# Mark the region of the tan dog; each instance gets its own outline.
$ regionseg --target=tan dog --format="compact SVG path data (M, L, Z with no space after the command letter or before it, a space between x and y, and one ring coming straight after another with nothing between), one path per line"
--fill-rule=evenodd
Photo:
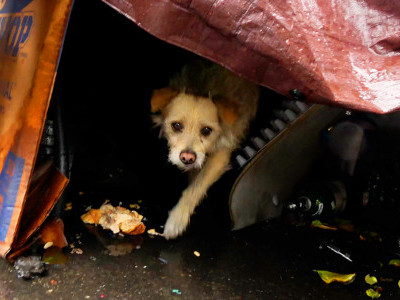
M161 127L161 131L168 141L169 149L169 161L184 171L189 171L191 180L189 185L183 192L179 201L171 211L164 228L164 235L166 239L174 239L183 233L189 224L190 218L197 206L205 196L208 189L228 169L231 153L237 147L245 134L251 119L255 116L259 94L257 86L238 77L227 70L214 64L210 64L203 62L197 62L184 67L180 74L171 80L169 87L154 91L151 101L151 109L153 113L160 113L153 116L153 120L156 125Z

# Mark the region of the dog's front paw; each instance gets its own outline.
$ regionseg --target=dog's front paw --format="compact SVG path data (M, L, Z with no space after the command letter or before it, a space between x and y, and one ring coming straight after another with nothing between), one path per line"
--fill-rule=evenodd
M186 229L189 223L190 219L190 213L182 206L177 205L170 213L164 228L164 231L163 236L167 239L174 239L181 235Z

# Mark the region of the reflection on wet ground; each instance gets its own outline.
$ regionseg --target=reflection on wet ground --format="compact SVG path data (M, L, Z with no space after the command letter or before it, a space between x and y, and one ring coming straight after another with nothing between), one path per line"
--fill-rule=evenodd
M28 281L17 279L14 272L7 262L1 260L0 285L0 299L140 299L144 298L159 299L167 298L202 299L333 299L340 298L344 299L365 298L365 292L368 287L363 278L369 273L378 277L387 297L400 297L397 283L400 274L390 270L386 274L394 281L390 282L382 282L383 272L374 256L377 247L369 247L367 252L365 245L360 247L350 238L341 244L337 242L336 236L324 231L290 227L279 222L260 224L235 233L225 231L204 234L194 231L175 241L166 241L162 238L145 235L133 237L115 236L108 232L92 226L85 226L75 219L73 224L66 221L67 235L70 245L66 251L68 255L68 262L60 265L49 265L45 276ZM356 281L349 285L323 283L313 270L322 269L346 273L357 272ZM339 255L320 246L322 240L329 240L339 247L344 247L356 261L350 262ZM381 254L382 263L390 257L391 253L386 253L387 257ZM81 251L75 251L78 247Z

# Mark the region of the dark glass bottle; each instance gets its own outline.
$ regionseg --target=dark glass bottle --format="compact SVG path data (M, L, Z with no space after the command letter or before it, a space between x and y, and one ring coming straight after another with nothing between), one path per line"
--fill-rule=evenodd
M293 213L302 215L309 218L315 219L320 218L322 219L331 217L343 211L346 205L346 200L347 194L343 183L339 181L327 181L325 182L315 182L306 186L298 191L292 201L289 202L287 206L288 210Z

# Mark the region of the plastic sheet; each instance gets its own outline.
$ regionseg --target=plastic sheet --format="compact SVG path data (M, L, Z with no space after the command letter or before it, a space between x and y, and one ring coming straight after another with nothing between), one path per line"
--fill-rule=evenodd
M295 88L301 91L309 101L380 113L390 112L400 108L400 2L391 0L345 0L341 1L295 0L153 0L103 0L146 30L161 39L189 50L217 62L249 79L285 95Z

